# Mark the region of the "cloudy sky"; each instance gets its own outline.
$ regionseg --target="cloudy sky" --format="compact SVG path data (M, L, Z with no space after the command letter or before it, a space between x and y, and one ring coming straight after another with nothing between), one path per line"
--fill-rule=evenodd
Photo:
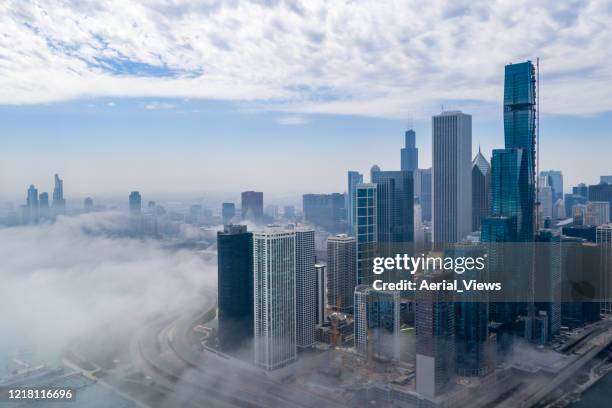
M542 168L557 168L565 172L566 188L580 181L595 183L600 174L610 174L612 107L612 3L608 1L310 1L284 0L239 1L150 1L143 4L119 1L38 1L7 1L0 3L0 197L21 197L31 182L48 191L53 173L60 172L66 180L66 195L121 193L135 189L146 192L237 191L250 188L273 192L342 191L347 168L365 171L375 162L385 169L398 168L402 133L409 124L416 129L422 167L430 166L431 116L443 109L459 109L474 115L474 149L481 145L486 156L502 143L501 103L504 64L541 58Z

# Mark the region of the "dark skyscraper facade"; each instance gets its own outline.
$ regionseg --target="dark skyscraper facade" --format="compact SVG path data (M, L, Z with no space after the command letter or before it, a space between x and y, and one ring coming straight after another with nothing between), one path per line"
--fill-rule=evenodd
M426 169L422 169L419 171L420 177L420 196L419 198L421 206L422 214L422 220L425 221L430 222L432 217L432 175L431 168Z
M263 192L250 191L246 191L241 193L241 205L242 219L259 220L263 217Z
M484 157L479 150L479 151L472 163L472 231L479 231L482 220L489 215L490 207L490 194L491 172L490 166L488 162Z
M142 202L141 196L139 192L137 191L132 191L129 196L129 207L131 215L139 215L141 214Z
M60 213L64 211L65 207L65 202L63 188L63 180L60 179L58 174L55 174L54 179L54 183L53 198L52 205L55 211Z
M314 225L322 228L331 233L336 233L341 232L345 227L345 223L343 227L345 198L343 194L336 193L330 194L307 194L303 195L303 208L305 221Z
M226 203L222 203L222 218L224 223L229 223L235 216L235 204L232 202L224 202Z
M372 175L372 182L377 185L377 240L380 251L390 250L390 254L397 250L404 253L407 248L403 244L414 241L414 208L413 173L408 171L374 171Z
M401 149L401 171L407 171L414 172L418 167L418 148L416 148L416 135L414 130L410 129L405 132L405 147Z
M602 202L606 202L610 203L610 208L612 208L612 184L608 184L604 184L592 185L588 187L588 200L592 202L596 202L597 201Z
M518 178L512 173L510 179L497 179L502 183L513 183L518 181L519 186L509 188L519 194L509 199L518 201L521 214L497 212L494 205L493 213L499 215L517 215L518 238L522 240L529 241L534 240L535 187L536 145L536 74L534 65L529 61L523 63L506 65L505 69L504 92L504 126L505 150L515 150L506 159L512 159L515 163L506 163L507 166L519 166ZM503 196L499 200L504 201Z
M247 227L243 225L226 225L223 231L217 232L218 259L218 319L219 323L218 336L221 350L226 352L237 350L241 345L253 338L253 242L252 233L247 232Z

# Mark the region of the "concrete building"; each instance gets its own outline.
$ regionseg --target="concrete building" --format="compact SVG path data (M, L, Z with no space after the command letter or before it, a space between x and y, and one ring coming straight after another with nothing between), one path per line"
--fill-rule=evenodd
M459 111L448 111L432 117L432 135L433 157L432 161L433 191L433 238L435 246L458 242L471 232L472 224L472 180L471 176L472 150L472 117Z
M297 347L302 348L312 347L315 342L315 330L317 322L318 295L317 292L317 272L315 268L316 257L315 256L315 231L311 229L300 228L295 230L295 248L296 284L296 341Z

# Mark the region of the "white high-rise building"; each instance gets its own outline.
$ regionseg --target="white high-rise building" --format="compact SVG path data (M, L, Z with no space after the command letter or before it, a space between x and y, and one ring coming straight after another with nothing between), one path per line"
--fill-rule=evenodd
M315 342L315 332L317 321L317 273L315 267L315 233L314 229L297 228L295 231L296 258L295 256L296 270L296 317L297 347L302 348L312 347Z
M273 370L289 364L297 359L296 337L296 236L295 231L277 227L270 227L264 231L253 233L254 279L254 342L255 364L267 370Z
M612 296L610 295L612 292L612 223L597 226L596 233L596 241L600 248L600 261L601 291L603 295L600 304L600 312L603 314L612 314Z
M471 175L472 153L472 116L458 111L448 111L432 117L432 137L433 155L432 159L433 199L433 239L434 243L444 244L458 242L471 232L472 214L472 180Z
M605 201L589 201L586 205L586 209L584 215L584 224L597 226L608 223L610 220L610 203Z

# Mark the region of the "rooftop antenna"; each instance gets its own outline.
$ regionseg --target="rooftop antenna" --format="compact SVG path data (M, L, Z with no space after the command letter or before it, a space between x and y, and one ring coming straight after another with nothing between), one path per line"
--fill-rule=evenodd
M407 129L412 129L414 128L414 124L413 115L409 113L408 112L407 119Z

